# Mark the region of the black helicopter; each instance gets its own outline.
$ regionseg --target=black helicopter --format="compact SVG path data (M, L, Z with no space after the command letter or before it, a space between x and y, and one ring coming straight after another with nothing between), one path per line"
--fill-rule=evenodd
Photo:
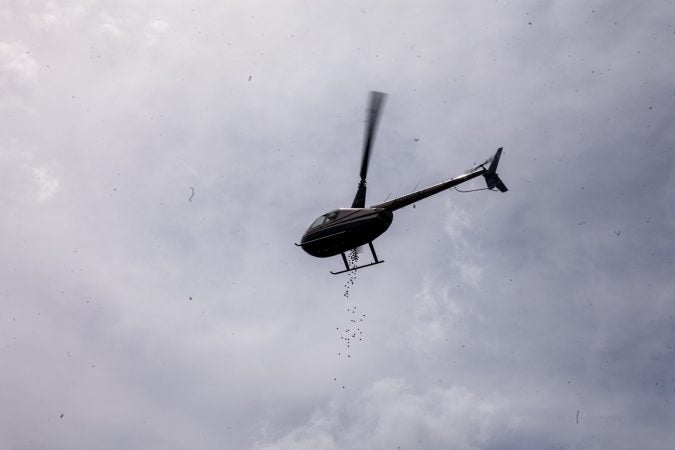
M488 189L504 192L508 190L497 174L496 171L502 151L500 147L491 158L460 176L385 202L365 207L366 187L366 178L371 150L380 113L386 94L379 92L371 92L368 113L358 189L351 208L341 208L327 213L319 217L311 224L302 237L299 246L310 255L317 257L328 257L341 254L346 269L331 274L339 274L385 262L377 257L372 242L388 229L393 219L393 211L404 207L430 196L482 175L485 179ZM355 249L365 244L369 245L374 261L368 264L350 267L345 252Z

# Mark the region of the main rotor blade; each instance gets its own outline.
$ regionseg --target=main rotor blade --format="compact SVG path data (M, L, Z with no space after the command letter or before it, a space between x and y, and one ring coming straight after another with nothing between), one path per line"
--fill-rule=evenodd
M372 145L374 140L375 134L379 119L380 112L385 100L386 94L381 92L371 91L370 94L367 122L365 133L362 161L360 172L360 176L361 180L365 180L367 175L369 161Z

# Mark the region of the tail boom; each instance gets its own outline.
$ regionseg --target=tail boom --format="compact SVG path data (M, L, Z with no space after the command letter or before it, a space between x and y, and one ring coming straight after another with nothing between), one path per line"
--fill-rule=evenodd
M503 148L499 148L493 156L484 163L478 166L466 173L455 178L450 179L437 184L411 193L382 203L370 206L370 208L394 211L417 202L432 195L453 187L482 175L486 181L488 189L497 189L502 192L509 191L497 174L496 170L501 154ZM490 162L489 166L486 170L485 165Z

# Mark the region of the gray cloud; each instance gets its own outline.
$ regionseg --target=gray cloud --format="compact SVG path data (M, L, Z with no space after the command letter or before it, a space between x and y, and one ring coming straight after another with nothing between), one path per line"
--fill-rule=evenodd
M8 448L487 448L667 448L672 438L673 354L673 144L672 5L658 1L539 3L388 2L203 4L115 2L15 3L0 15L0 199L5 214L0 222L0 333L1 383L0 446ZM357 181L366 94L370 88L389 92L369 172L369 201L376 202L458 174L504 145L500 172L510 192L445 193L398 212L391 229L374 243L385 264L361 271L345 299L345 279L327 274L342 262L313 259L292 246L315 216L352 201ZM341 337L357 306L363 338L347 350Z

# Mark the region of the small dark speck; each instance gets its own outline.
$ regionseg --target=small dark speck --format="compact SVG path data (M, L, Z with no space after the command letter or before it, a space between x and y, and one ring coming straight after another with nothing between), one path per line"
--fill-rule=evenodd
M528 25L532 25L532 22L528 22Z
M192 301L192 297L189 297L189 301Z
M621 230L615 230L614 233L615 233L617 237L619 237L621 233Z
M248 79L249 83L252 79L252 75L249 75Z
M649 110L652 110L654 108L651 106L649 106Z
M419 138L417 137L415 137L414 140L415 142L419 142Z
M62 412L60 415L61 420L63 418L64 416L64 415Z
M581 226L586 224L586 221L581 221L576 224L579 226Z

